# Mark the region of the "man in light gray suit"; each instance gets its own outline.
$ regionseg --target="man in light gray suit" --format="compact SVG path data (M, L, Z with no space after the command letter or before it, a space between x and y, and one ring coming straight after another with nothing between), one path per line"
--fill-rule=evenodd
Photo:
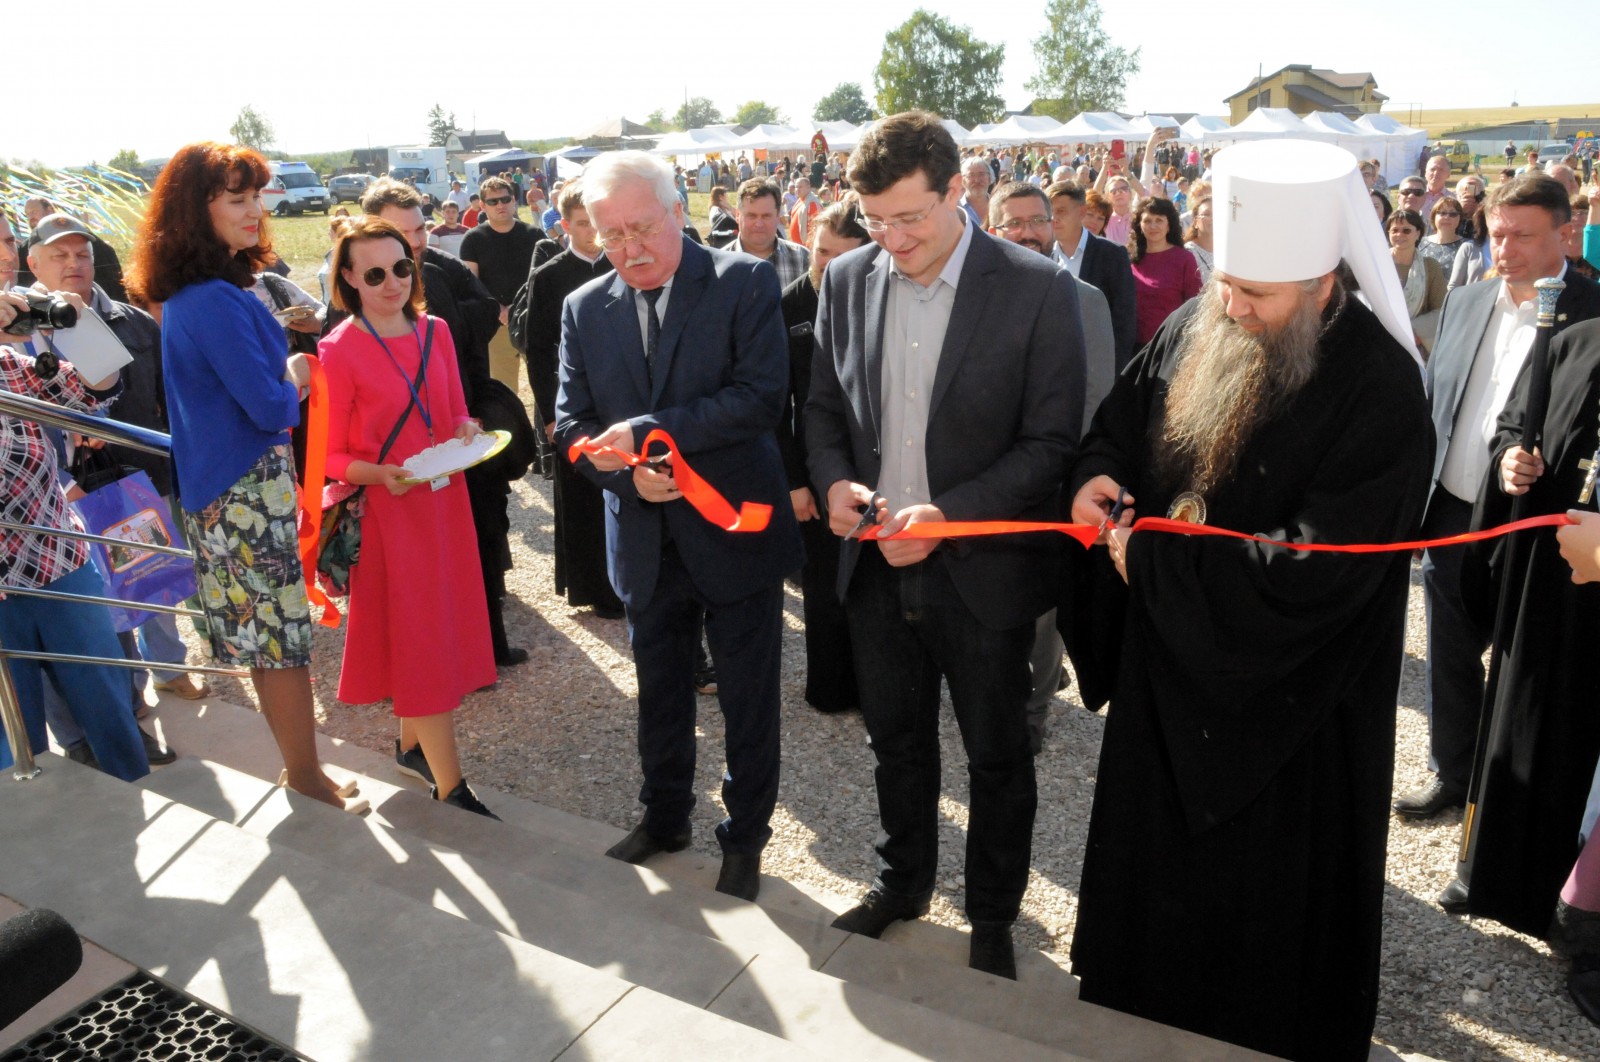
M1571 212L1564 187L1546 175L1532 172L1496 186L1486 199L1485 214L1498 277L1452 289L1442 308L1437 339L1427 369L1437 446L1424 530L1426 538L1466 532L1490 462L1489 446L1500 414L1531 348L1536 316L1535 280L1560 276L1567 285L1557 304L1556 330L1600 314L1600 287L1566 267L1562 247ZM1427 613L1427 707L1430 723L1430 767L1437 773L1428 786L1395 800L1395 812L1411 818L1428 818L1465 803L1486 679L1481 660L1490 638L1469 613L1460 593L1464 550L1456 547L1427 552L1422 567ZM1456 880L1439 899L1449 910L1465 909L1466 887Z
M989 230L1001 238L1033 250L1055 261L1052 207L1046 192L1030 183L1014 182L1002 186L990 197ZM1080 433L1087 428L1096 409L1110 389L1115 377L1115 339L1109 303L1099 289L1079 278L1074 278L1079 304L1086 359L1086 390ZM1031 746L1036 756L1042 751L1050 702L1062 684L1064 644L1057 626L1057 609L1050 609L1038 619L1030 665L1032 686L1027 705L1027 722Z
M928 910L937 870L940 682L947 679L968 757L971 789L965 884L971 967L1001 976L1015 977L1011 932L1028 879L1037 795L1025 713L1035 620L1054 604L1061 542L1035 535L949 540L925 538L863 542L851 535L865 510L889 532L952 520L1061 520L1060 484L1074 452L1084 400L1082 332L1072 279L1044 257L984 234L961 207L960 152L935 114L908 111L876 122L850 159L849 176L874 243L833 260L823 276L805 427L811 483L826 497L831 529L843 538L841 585L854 649L863 716L874 750L881 824L876 881L861 902L834 925L875 938L894 920L918 918Z

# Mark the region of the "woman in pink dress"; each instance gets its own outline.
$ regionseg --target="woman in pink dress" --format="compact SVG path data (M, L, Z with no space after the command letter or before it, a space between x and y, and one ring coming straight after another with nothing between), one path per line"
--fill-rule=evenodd
M1179 243L1181 230L1178 212L1168 199L1153 197L1141 201L1134 214L1128 247L1136 294L1136 341L1141 348L1149 341L1171 313L1199 293L1202 285L1198 265L1194 255Z
M401 233L387 222L368 215L347 226L333 253L334 305L351 315L319 345L327 376L330 409L328 475L365 488L359 561L351 568L348 626L338 697L351 704L391 699L401 723L400 756L430 769L434 798L493 818L461 777L452 714L466 694L496 681L491 642L466 486L460 473L422 484L408 484L402 462L425 448L451 438L472 439L481 429L467 414L451 334L443 321L425 315L420 272ZM401 425L388 454L379 457L397 422Z

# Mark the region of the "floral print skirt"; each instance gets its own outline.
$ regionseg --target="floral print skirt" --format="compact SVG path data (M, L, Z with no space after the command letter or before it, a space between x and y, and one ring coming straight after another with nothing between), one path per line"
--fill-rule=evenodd
M227 665L269 669L307 666L310 661L312 626L297 538L297 492L290 445L272 446L241 479L203 510L183 513L189 542L194 551L201 609L206 613L210 641L217 660Z

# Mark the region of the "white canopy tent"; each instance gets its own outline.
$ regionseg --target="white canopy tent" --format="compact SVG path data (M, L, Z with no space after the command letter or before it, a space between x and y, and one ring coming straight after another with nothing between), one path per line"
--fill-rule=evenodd
M973 132L966 129L958 122L948 119L944 119L940 122L950 133L958 146L967 146L976 142L973 138Z
M1307 126L1325 131L1335 136L1335 143L1349 150L1360 159L1383 157L1392 139L1361 126L1343 114L1319 111L1306 115L1303 120Z
M1210 147L1223 142L1222 138L1230 128L1228 120L1221 117L1196 115L1180 126L1180 140L1189 143L1197 143L1204 147Z
M669 133L660 138L650 152L657 155L670 156L682 155L696 156L738 148L738 137L725 129L691 129L691 130Z
M817 132L821 132L827 141L829 151L851 151L859 144L861 133L865 126L858 126L846 120L812 123L812 127Z
M533 154L517 148L499 149L474 156L463 161L467 185L474 188L488 176L513 167L520 168L530 162L542 162L545 156Z
M785 125L759 124L737 139L735 147L739 150L795 151L810 150L811 133Z
M1322 129L1309 126L1291 111L1285 108L1257 108L1242 121L1230 128L1221 138L1225 142L1234 142L1291 137L1306 140L1330 142L1334 139L1333 135Z
M1061 122L1047 116L1027 115L1012 115L999 124L988 128L980 135L976 128L969 137L968 142L996 146L1018 146L1036 143L1062 143L1062 138L1057 135L1062 128Z
M1383 136L1384 152L1377 156L1380 162L1380 171L1390 184L1397 184L1402 177L1416 171L1418 158L1427 141L1426 131L1406 126L1387 115L1378 113L1364 115L1353 123L1357 126Z
M1127 120L1128 125L1141 134L1147 137L1158 128L1176 128L1181 130L1181 125L1176 118L1166 115L1148 113Z
M1068 144L1089 143L1105 143L1115 140L1138 140L1141 132L1115 112L1082 112L1063 124L1058 130L1055 142Z

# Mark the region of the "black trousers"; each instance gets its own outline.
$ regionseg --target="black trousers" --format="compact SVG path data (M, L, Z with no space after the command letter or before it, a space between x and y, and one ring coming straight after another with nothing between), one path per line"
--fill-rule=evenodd
M1426 666L1426 707L1430 731L1430 766L1449 789L1464 794L1469 784L1486 681L1482 657L1491 639L1470 617L1462 598L1462 564L1467 547L1456 546L1425 552L1422 567L1428 647ZM1425 537L1444 537L1469 531L1473 505L1437 487L1430 502L1423 532Z
M843 604L839 601L836 588L842 539L832 533L825 517L799 524L807 560L800 573L805 633L806 675L804 698L809 705L827 713L856 709L860 703L847 618Z
M1027 885L1037 793L1025 708L1030 688L1029 655L1034 639L1033 622L1005 631L984 627L961 600L938 553L918 565L896 569L886 564L878 547L863 546L846 603L864 719L877 761L875 776L882 830L877 841L879 887L916 899L932 895L937 864L940 775L939 717L941 677L948 683L968 760L970 799L965 878L966 912L972 921L1014 922Z
M776 802L780 761L780 694L782 582L734 603L712 605L696 589L676 550L670 544L664 549L657 586L647 607L627 610L639 686L638 744L644 777L639 799L645 807L644 824L649 833L664 837L686 830L694 804L696 695L693 680L703 610L706 636L718 676L720 705L725 719L727 764L721 792L728 814L715 830L724 852L759 853L771 836L769 821Z

